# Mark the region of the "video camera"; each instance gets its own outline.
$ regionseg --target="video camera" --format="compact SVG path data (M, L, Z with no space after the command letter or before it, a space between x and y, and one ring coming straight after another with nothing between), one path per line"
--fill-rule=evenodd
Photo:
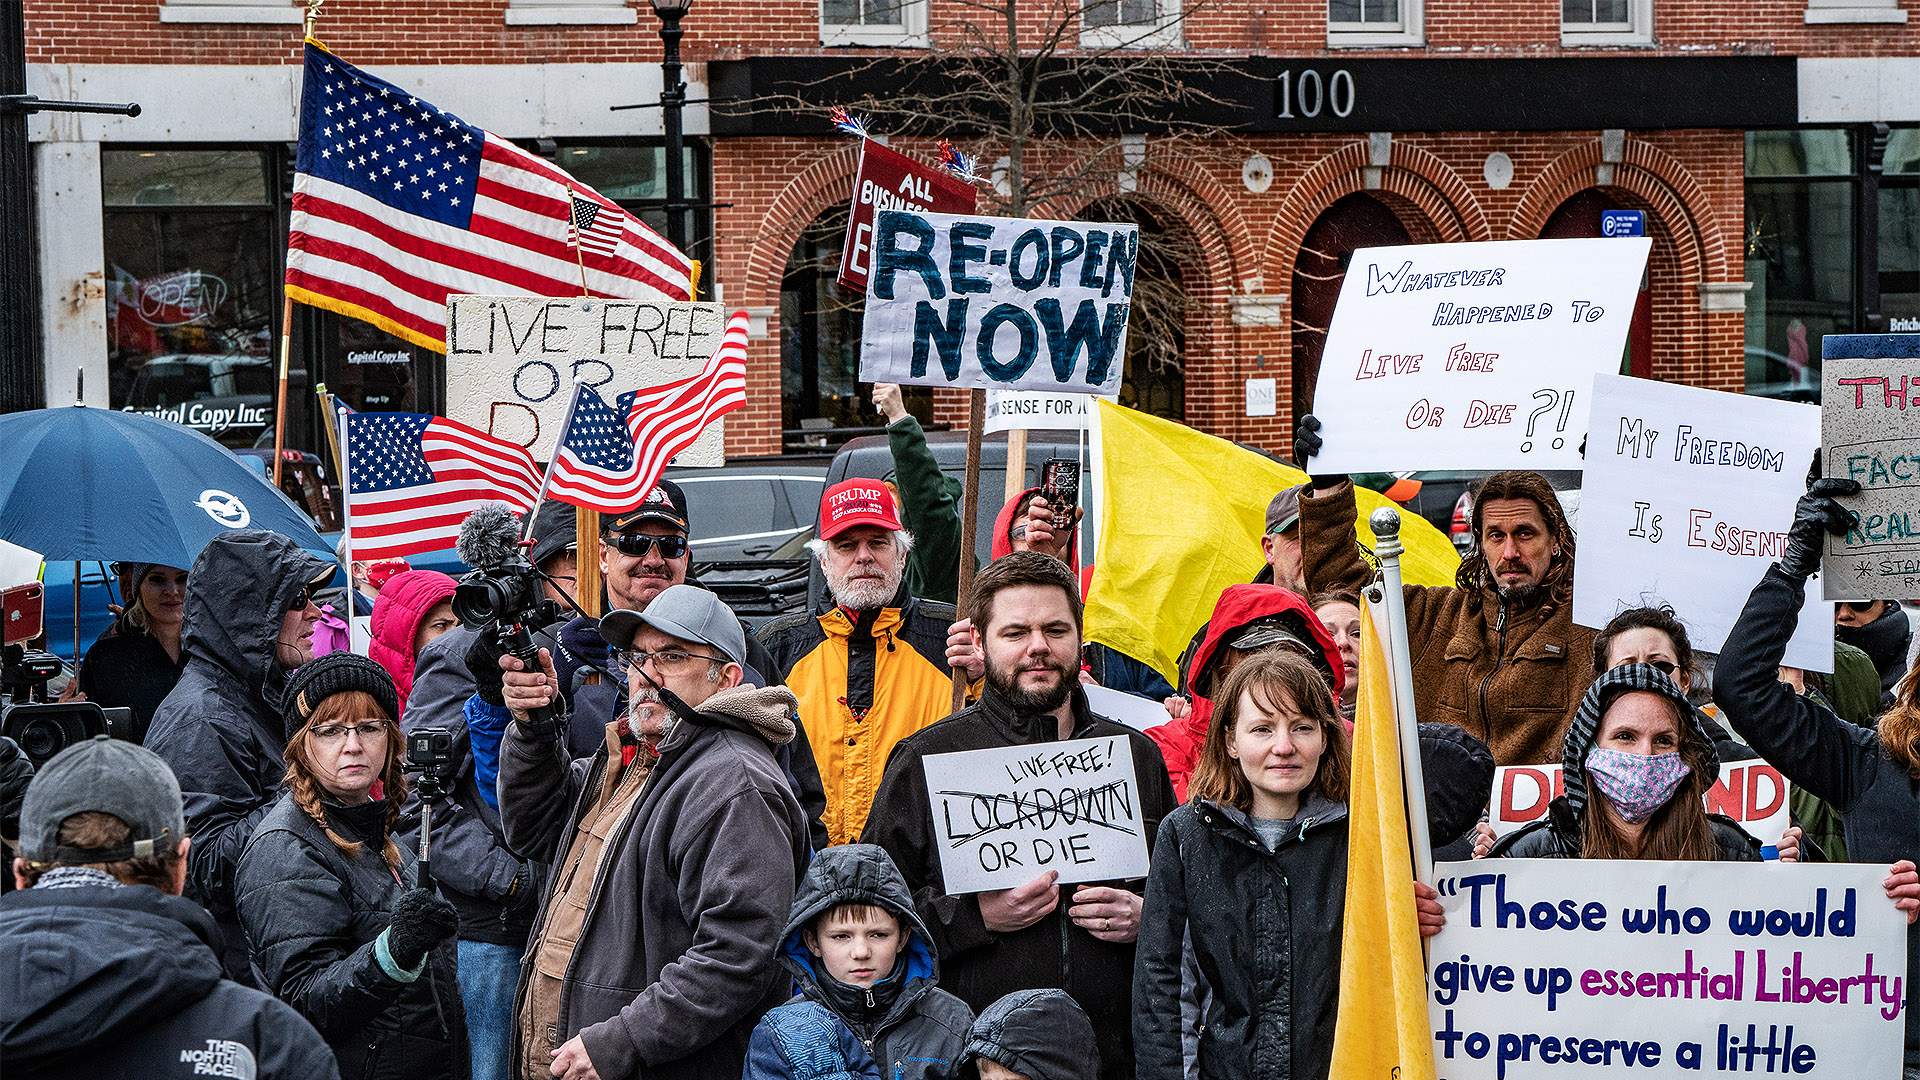
M547 625L561 618L561 607L543 593L541 573L527 561L522 552L516 519L505 507L496 504L477 508L463 524L455 549L460 558L476 569L459 579L452 600L453 612L465 628L493 635L505 654L515 656L530 672L539 670L538 650L531 637L531 628ZM549 705L529 715L536 722L551 721L555 711Z
M432 822L435 803L448 797L451 791L453 764L453 737L450 729L443 727L422 727L408 734L404 767L406 771L419 774L414 786L422 804L416 887L431 888L433 880L431 868Z
M43 629L43 596L41 584L31 583L0 591L0 735L13 739L36 768L69 746L103 734L126 741L140 742L129 707L104 708L93 702L48 702L46 684L60 673L63 665L58 657L45 651L28 649L27 644L40 636Z

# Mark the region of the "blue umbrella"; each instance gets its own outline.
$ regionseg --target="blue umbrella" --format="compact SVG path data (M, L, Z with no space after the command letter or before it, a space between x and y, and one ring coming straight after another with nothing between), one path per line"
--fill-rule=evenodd
M299 508L226 448L196 431L140 414L73 406L0 415L0 538L43 553L49 561L137 561L189 568L203 547L222 531L239 528L264 529L283 534L302 547L331 558L334 551Z

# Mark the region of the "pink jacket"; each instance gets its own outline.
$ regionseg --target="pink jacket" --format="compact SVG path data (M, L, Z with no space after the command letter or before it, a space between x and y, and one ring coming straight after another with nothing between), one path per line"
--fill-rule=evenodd
M415 661L414 642L419 628L429 611L440 602L452 598L456 582L441 571L411 570L392 576L381 589L371 614L369 656L387 670L395 681L403 714L413 681Z

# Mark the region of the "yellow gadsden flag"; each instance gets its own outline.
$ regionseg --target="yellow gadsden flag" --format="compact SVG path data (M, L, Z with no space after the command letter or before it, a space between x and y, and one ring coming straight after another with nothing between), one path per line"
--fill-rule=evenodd
M1086 603L1086 637L1143 661L1178 686L1178 659L1228 586L1252 581L1262 564L1261 545L1267 505L1278 490L1308 481L1305 473L1222 439L1103 400L1095 400L1100 425L1095 469L1100 491L1097 537L1099 554ZM1408 584L1451 585L1460 560L1448 537L1414 513L1402 512L1402 578ZM1390 501L1375 491L1358 490L1358 539L1370 549L1373 543L1367 515Z
M1358 703L1354 733L1349 803L1349 851L1337 1019L1330 1080L1432 1080L1435 1076L1422 945L1418 934L1406 806L1389 666L1370 608L1363 603Z

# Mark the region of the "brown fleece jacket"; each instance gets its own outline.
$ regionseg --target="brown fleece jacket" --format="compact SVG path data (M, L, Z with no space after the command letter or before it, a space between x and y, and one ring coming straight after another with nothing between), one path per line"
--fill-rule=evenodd
M1488 744L1498 765L1558 763L1567 721L1593 678L1591 659L1594 632L1571 623L1571 605L1550 600L1527 609L1503 610L1496 590L1407 585L1404 591L1418 719L1458 725ZM1355 540L1356 506L1351 482L1323 495L1304 490L1300 499L1303 572L1311 594L1337 586L1360 590L1373 580L1374 568Z

